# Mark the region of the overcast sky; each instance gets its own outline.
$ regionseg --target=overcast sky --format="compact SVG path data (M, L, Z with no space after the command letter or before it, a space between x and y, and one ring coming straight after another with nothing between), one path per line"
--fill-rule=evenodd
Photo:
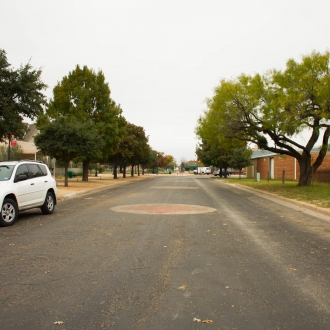
M297 60L315 50L321 52L329 50L330 32L330 0L225 0L207 0L203 1L183 0L168 1L148 0L95 0L91 1L77 0L1 0L0 47L6 51L9 62L16 68L30 60L33 67L42 68L42 79L49 87L45 94L51 98L53 87L78 64L88 66L96 71L102 70L110 87L112 99L122 107L124 117L133 124L144 127L152 148L174 156L177 161L196 159L195 150L197 142L194 131L198 118L206 108L205 99L211 97L221 78L233 78L242 73L250 74L262 73L271 68L283 69L287 60L292 57Z

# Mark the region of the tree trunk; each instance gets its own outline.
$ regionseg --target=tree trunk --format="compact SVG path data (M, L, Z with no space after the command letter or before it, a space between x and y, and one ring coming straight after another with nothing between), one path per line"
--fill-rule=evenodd
M134 177L134 166L132 163L131 168L131 177Z
M313 172L313 168L311 164L311 158L310 154L303 153L303 154L300 160L298 160L300 168L300 173L298 186L310 186L312 183Z
M88 182L88 173L90 161L89 160L85 160L83 163L83 172L82 181L84 181Z
M118 162L114 161L113 166L113 179L118 179L117 172L117 163Z
M126 178L126 165L124 165L123 168L123 178Z
M69 161L65 161L64 163L65 171L65 175L64 186L67 187L68 187L68 173Z
M140 176L140 165L137 165L138 172L138 176Z

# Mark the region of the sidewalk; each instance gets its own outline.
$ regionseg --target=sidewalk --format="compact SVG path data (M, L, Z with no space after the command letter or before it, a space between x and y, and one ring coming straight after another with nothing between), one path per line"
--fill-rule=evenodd
M137 174L133 177L130 176L130 174L125 177L127 178L122 178L122 174L118 174L118 179L113 179L113 174L98 174L98 177L92 176L88 177L88 182L82 181L81 177L77 178L68 179L68 187L64 187L64 179L56 179L58 191L57 199L61 200L73 197L93 191L97 189L102 189L108 187L112 187L124 184L132 183L132 182L141 180L150 179L156 176L154 175L142 175L138 176Z

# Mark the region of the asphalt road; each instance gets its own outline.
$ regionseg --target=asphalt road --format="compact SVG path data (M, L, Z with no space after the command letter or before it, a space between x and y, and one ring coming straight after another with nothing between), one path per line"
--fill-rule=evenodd
M160 176L150 180L145 180L61 201L53 215L44 216L37 210L23 212L14 226L0 229L0 328L5 329L170 329L180 330L203 329L286 329L313 330L330 329L330 235L330 218L324 215L319 216L278 202L216 181L207 176ZM132 204L130 212L117 212ZM187 214L168 214L167 211L182 212ZM203 214L201 207L208 207ZM153 208L154 203L163 203Z

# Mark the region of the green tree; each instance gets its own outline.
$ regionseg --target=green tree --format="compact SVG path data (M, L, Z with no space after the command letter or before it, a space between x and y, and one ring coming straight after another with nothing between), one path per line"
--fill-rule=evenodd
M250 149L245 148L241 147L243 148L235 148L232 152L228 157L228 164L235 169L239 169L239 176L241 179L241 173L243 168L248 166L251 165L251 160L252 150Z
M157 167L158 152L150 148L150 149L146 165L147 167L152 169L152 173L155 173L155 167Z
M149 144L148 143L145 149L145 150L141 156L140 160L140 164L142 167L142 175L146 174L145 173L145 169L149 166L150 162L150 158L152 153L152 150Z
M62 79L53 89L53 97L50 101L46 113L38 118L38 124L40 128L47 122L47 118L56 119L63 117L70 121L86 121L90 120L94 123L96 135L103 141L103 146L102 153L97 153L93 155L83 153L79 155L83 164L83 180L88 182L88 170L90 162L96 162L107 159L116 152L121 136L124 132L126 121L122 116L122 112L121 107L114 102L110 97L110 89L102 71L95 72L86 66L81 68L78 64L75 69Z
M41 69L34 69L29 62L25 65L16 70L11 67L7 60L6 52L2 49L0 49L0 140L2 141L6 138L10 137L11 134L16 136L18 138L22 138L25 131L25 127L23 123L23 118L26 117L33 119L43 111L43 107L46 103L45 96L40 92L47 87L41 80Z
M256 144L262 149L296 158L300 167L299 186L307 186L311 184L313 174L322 163L327 151L330 131L330 53L321 54L315 52L303 57L300 63L292 59L288 61L284 71L273 70L262 76L257 74L253 76L242 75L232 80L222 80L216 89L214 96L208 103L208 116L222 119L218 121L218 128L224 136L235 138ZM311 153L318 139L321 139L321 146L317 157L313 161ZM307 143L298 142L297 135L306 129L309 135Z
M229 165L229 157L236 148L241 148L246 149L246 142L238 139L226 136L226 131L222 130L226 125L225 119L221 112L208 110L199 118L195 131L195 132L201 141L195 150L199 160L206 164L213 165L220 168L220 176L227 176L227 169ZM212 108L212 101L210 99L207 104L211 110ZM225 169L224 174L222 169Z
M143 127L139 126L129 123L127 123L126 128L126 133L122 138L119 144L117 155L117 160L121 166L122 165L124 169L123 173L123 177L126 177L126 167L130 164L132 169L131 176L135 176L134 175L133 169L135 165L139 166L140 164L145 163L150 151L150 147L148 144L148 138L145 134Z
M170 155L165 155L165 162L164 167L167 169L175 170L173 169L177 166L175 161L174 156Z
M148 144L148 136L146 136L145 131L143 127L130 124L128 128L128 131L129 129L131 135L134 136L132 147L133 147L133 155L130 159L131 169L132 167L131 176L134 176L134 172L133 170L134 166L138 166L138 175L140 175L139 164L140 166L141 162L144 162L147 157L150 150L150 148Z
M91 121L69 121L64 118L60 118L44 126L41 132L35 136L35 144L41 151L43 153L53 158L55 158L64 162L65 172L65 186L68 187L68 173L67 173L70 161L79 156L84 154L88 157L93 158L93 154L98 152L102 146L102 141L96 130L94 123Z
M212 155L212 148L211 144L207 142L208 141L204 139L202 142L197 145L196 150L197 160L208 166L211 165L218 165L216 164L215 164Z

